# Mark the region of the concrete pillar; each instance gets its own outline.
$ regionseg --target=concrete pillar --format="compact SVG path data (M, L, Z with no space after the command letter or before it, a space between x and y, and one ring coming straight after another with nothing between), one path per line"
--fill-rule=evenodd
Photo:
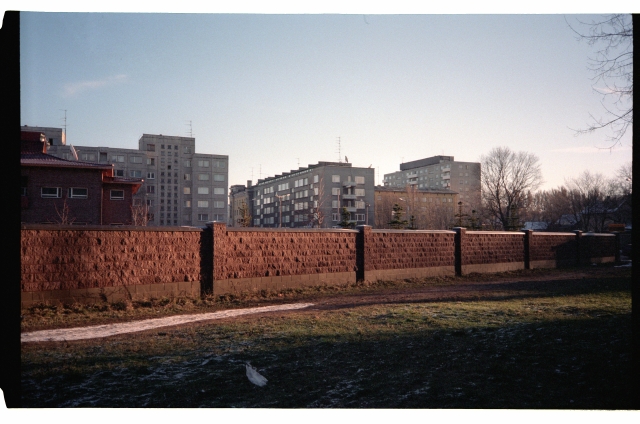
M226 251L225 253L226 245L226 237L227 227L226 223L214 221L206 224L212 231L212 291L215 285L215 281L223 279L222 274L222 270L226 261Z
M456 232L454 240L455 250L455 274L460 277L462 274L463 252L464 254L463 245L464 241L466 232L466 228L462 227L456 227L452 229Z
M583 260L582 258L584 246L582 246L582 238L583 232L579 230L575 230L576 238L576 265L579 266L583 264Z
M533 234L533 230L525 230L524 233L525 233L524 238L524 268L527 269L531 269L531 246Z
M368 257L369 255L367 247L370 242L372 233L372 227L368 225L360 225L355 228L359 231L356 237L356 281L364 281L366 278L366 266L368 262Z

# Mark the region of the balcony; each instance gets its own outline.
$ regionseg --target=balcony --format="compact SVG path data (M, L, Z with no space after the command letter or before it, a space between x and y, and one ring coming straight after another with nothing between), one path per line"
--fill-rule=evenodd
M341 195L342 199L347 200L356 200L357 198L358 197L354 194L345 194Z
M354 187L358 184L354 181L344 181L342 185L344 186L342 187Z
M353 213L357 212L357 208L356 207L348 206L346 207L345 207L348 212L355 212Z

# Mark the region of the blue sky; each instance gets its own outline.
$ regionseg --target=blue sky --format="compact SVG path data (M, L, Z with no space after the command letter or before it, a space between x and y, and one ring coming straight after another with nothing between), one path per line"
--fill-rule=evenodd
M587 60L594 50L584 42L578 42L567 24L598 17L572 14L462 15L422 14L357 14L351 9L339 14L222 14L22 13L21 18L21 124L61 127L66 109L68 144L135 148L142 133L188 136L191 122L198 152L230 155L229 184L241 184L321 161L338 161L338 136L342 153L356 166L376 168L378 184L384 174L399 170L399 163L441 154L455 156L455 160L474 161L500 145L534 153L540 158L546 188L555 187L586 169L612 176L620 166L632 160L631 133L612 151L597 148L608 146L606 131L576 137L573 129L585 128L590 114L601 114L600 96L594 93Z

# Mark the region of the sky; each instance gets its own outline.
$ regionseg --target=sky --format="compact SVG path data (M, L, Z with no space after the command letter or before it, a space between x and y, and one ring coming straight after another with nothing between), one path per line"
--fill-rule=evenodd
M493 148L502 146L535 154L540 160L546 190L557 186L587 170L611 176L632 158L631 132L611 151L606 130L576 137L576 130L587 127L591 115L602 116L603 108L587 62L595 49L577 38L569 26L583 30L578 21L591 21L599 16L570 13L469 14L406 13L349 9L275 10L279 13L248 7L237 13L54 13L58 10L84 10L35 8L22 9L50 11L21 13L21 125L63 127L66 112L67 144L136 149L142 133L196 137L196 152L229 155L229 185L244 184L322 161L348 160L355 166L376 168L376 184L381 184L384 174L398 171L401 163L438 155L453 155L457 161L478 161ZM124 7L107 11L135 10Z

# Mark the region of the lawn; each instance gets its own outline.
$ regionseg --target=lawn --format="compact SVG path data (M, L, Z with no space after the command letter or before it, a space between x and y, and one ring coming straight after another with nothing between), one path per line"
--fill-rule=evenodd
M466 299L376 303L277 313L193 324L101 339L70 342L27 343L22 345L22 403L24 407L159 407L368 408L466 408L633 409L631 345L631 271L622 271L588 278L570 279L555 285L543 280L526 291L507 296L479 295ZM249 360L268 381L265 387L254 386L246 377L244 363Z

